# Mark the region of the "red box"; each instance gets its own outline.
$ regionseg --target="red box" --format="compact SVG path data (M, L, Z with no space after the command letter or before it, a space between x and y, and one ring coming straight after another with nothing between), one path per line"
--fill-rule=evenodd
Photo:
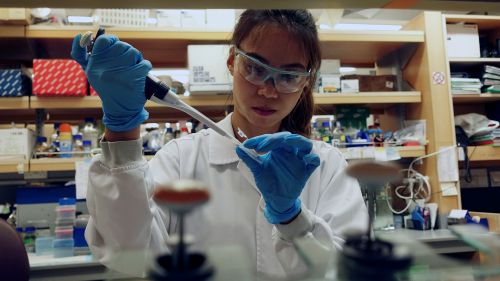
M92 86L89 86L90 90L89 96L98 96L98 94Z
M59 59L52 59L48 60L44 59L35 59L33 62L33 94L37 96L87 96L87 78L81 66L75 60Z

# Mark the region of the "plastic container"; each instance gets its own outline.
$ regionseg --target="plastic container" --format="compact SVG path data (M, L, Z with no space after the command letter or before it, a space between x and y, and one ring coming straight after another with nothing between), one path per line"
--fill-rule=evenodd
M86 158L90 158L91 157L92 143L90 140L83 140L83 152L86 154L82 155Z
M46 236L48 237L37 237L35 241L35 249L36 255L48 255L53 253L53 243L54 237L50 236Z
M75 247L88 247L84 234L85 232L85 227L75 227L74 229L73 238L75 243Z
M73 135L73 151L76 152L83 152L84 150L82 136L81 134L75 134L77 135ZM75 154L74 153L74 157L82 157L85 155L81 154L77 154L79 153Z
M72 152L72 130L70 124L65 123L61 123L59 128L60 132L59 137L60 150L61 152L60 157L63 158L71 158L73 154L69 153L62 153L65 152Z
M56 215L57 219L75 219L75 215L76 207L74 206L69 205L67 206L57 206L56 209Z
M52 245L54 258L57 258L70 257L74 255L74 240L75 239L72 238L68 239L54 239Z
M83 137L83 141L90 141L91 145L91 149L94 149L98 147L99 133L97 129L94 124L94 119L92 118L85 118L85 124L83 129L82 130Z
M68 239L73 238L73 228L72 226L70 227L56 227L55 232L55 238L58 239Z

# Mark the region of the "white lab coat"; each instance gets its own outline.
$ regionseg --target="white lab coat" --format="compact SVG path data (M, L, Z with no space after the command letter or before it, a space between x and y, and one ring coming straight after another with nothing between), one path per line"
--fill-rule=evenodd
M365 230L367 223L367 213L358 183L343 173L346 162L338 150L323 142L314 141L313 151L320 156L321 164L310 177L300 197L302 201L302 213L288 225L273 225L268 223L263 214L263 201L251 173L235 152L235 145L209 128L169 142L148 162L141 156L141 141L113 142L102 142L103 154L94 158L90 168L87 202L91 218L86 230L86 238L93 253L105 264L109 264L113 254L124 250L151 249L165 252L167 235L177 227L175 218L159 208L151 198L155 186L179 179L196 179L206 183L211 193L211 201L186 218L186 230L195 236L197 242L195 248L202 249L222 244L240 245L253 263L252 267L259 276L266 276L274 279L297 273L300 262L290 242L290 237L301 234L307 234L338 248L343 242L341 232L347 229ZM219 123L227 132L233 132L229 115Z

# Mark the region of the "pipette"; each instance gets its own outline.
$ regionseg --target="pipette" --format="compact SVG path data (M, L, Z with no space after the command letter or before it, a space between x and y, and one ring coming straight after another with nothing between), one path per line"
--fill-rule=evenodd
M205 124L216 132L230 140L233 143L238 146L248 154L251 158L259 163L263 163L256 151L243 146L240 141L220 127L214 122L206 116L180 99L177 94L173 93L165 82L162 81L153 75L148 74L146 81L145 94L146 98L156 103L177 109L186 113L201 122ZM152 81L148 83L148 78Z
M145 85L145 94L146 98L156 103L177 109L186 113L209 127L222 136L228 139L247 153L251 158L259 163L262 163L258 153L254 150L244 147L239 140L227 132L206 116L180 99L177 94L173 93L168 85L155 76L149 73L146 78ZM82 47L86 47L89 55L91 54L93 45L97 37L98 37L106 32L103 28L99 28L94 39L92 39L92 32L90 31L84 33L81 37L79 44Z

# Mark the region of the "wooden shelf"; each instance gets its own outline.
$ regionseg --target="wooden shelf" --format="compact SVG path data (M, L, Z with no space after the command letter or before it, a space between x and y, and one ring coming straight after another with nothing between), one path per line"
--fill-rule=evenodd
M31 159L29 162L29 171L33 172L38 171L71 171L75 169L75 161L82 161L83 158L42 158L40 159ZM399 147L397 148L402 158L412 158L421 156L425 155L425 146L418 146L416 147ZM4 164L0 165L0 172L6 173L7 172L17 172L16 165L19 163L11 163L9 164ZM148 160L154 157L149 155L144 157ZM27 171L28 161L26 161L25 166L26 166L25 171Z
M17 159L4 159L0 160L0 173L16 173L20 171L22 171L27 172L28 170L29 165L29 161L25 160Z
M121 39L152 39L157 40L161 39L170 40L211 41L217 40L224 41L229 41L231 37L231 32L227 31L215 31L209 30L205 31L193 30L189 30L177 28L162 29L158 28L122 28L112 27L110 28L106 28L106 33L115 35ZM92 31L97 29L97 27L89 26L65 26L59 27L47 25L45 26L41 25L39 26L30 26L26 27L26 37L32 39L39 38L51 38L70 39L74 38L76 34L91 30Z
M78 109L101 108L101 101L99 97L95 96L87 96L85 97L31 97L31 108L60 109ZM209 94L211 95L180 97L180 98L191 106L199 107L210 106L225 106L231 103L228 95L215 95ZM149 101L146 104L146 108L164 107L165 106Z
M29 172L44 171L71 171L75 169L75 162L79 160L81 161L84 158L42 158L38 159L31 159L29 163Z
M477 24L480 30L496 29L500 27L500 16L480 15L453 15L444 15L446 23L460 23Z
M21 109L29 109L29 105L30 105L29 101L29 97L25 96L21 97L1 97L0 100L0 108L1 110L8 109L16 110Z
M73 97L66 96L62 97L42 97L32 96L30 102L30 107L34 109L44 108L45 109L68 109L97 108L101 108L101 102L98 96Z
M421 103L421 93L417 91L413 91L411 92L371 92L349 93L340 93L318 94L314 94L315 103L318 105L325 105L348 104L385 104L408 103Z
M351 93L314 94L315 103L319 105L352 104L383 104L406 103L417 103L421 102L421 94L416 90L411 92L373 92ZM98 96L76 97L40 97L32 96L30 104L30 108L61 109L73 109L96 108L101 108L101 102ZM201 95L181 96L180 98L188 104L195 107L218 107L232 105L232 98L228 95L205 94L207 95ZM164 106L148 101L145 108L155 108Z
M152 62L156 67L185 67L187 63L187 44L228 44L232 35L231 31L223 30L190 30L175 28L162 29L158 28L111 28L106 29L106 33L111 33L128 42L143 52L144 57ZM346 65L372 66L377 60L407 44L420 43L425 41L424 31L401 30L397 31L319 31L323 59L340 59ZM82 32L97 29L92 26L36 26L26 26L26 38L35 41L46 49L49 57L69 57L71 42L75 35Z
M21 25L0 25L0 38L21 38L25 37L25 27Z
M395 147L402 158L414 158L422 156L426 155L425 154L425 146L404 146L400 147ZM348 150L348 148L341 148L339 149L342 153L346 153ZM363 149L365 147L358 147L359 149ZM355 146L354 149L356 149Z
M458 65L472 65L491 64L500 64L500 58L467 58L463 57L465 58L449 58L448 60L451 64Z
M500 147L488 146L469 146L468 148L468 152L469 160L472 161L500 161Z
M500 94L496 94L484 93L482 94L468 94L460 95L462 94L454 95L452 94L454 104L455 103L482 103L496 101L500 101Z

